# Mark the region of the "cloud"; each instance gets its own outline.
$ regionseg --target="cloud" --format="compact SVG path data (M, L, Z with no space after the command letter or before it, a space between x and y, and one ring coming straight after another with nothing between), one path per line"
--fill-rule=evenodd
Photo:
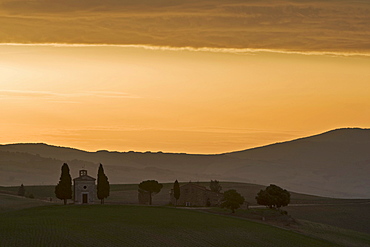
M57 96L61 96L61 94L45 91L40 91L22 90L0 90L0 97L17 97L21 98L28 97L35 97L40 98L38 97L47 98L53 98Z
M127 93L121 92L103 91L89 91L84 93L86 95L99 97L104 98L141 98L140 96L132 95L131 95Z
M345 1L341 0L323 1L276 1L272 0L258 1L235 0L229 1L215 0L211 2L207 0L191 1L146 1L144 5L139 1L74 1L68 0L56 3L51 0L40 1L36 0L30 4L26 1L4 0L0 12L0 22L1 30L0 43L66 43L73 44L77 43L104 44L148 44L159 47L196 47L269 49L285 51L320 52L361 52L370 53L369 39L370 25L368 15L370 8L370 1Z
M182 47L160 46L140 44L121 44L123 45L115 44L78 44L56 43L0 43L0 46L39 46L62 47L111 47L130 48L134 48L150 50L159 51L179 51L202 52L223 53L227 53L243 55L251 55L259 53L271 53L304 55L323 56L321 55L332 56L361 56L370 57L370 52L346 52L324 51L296 51L273 49L264 49L242 48L225 48L203 47L196 47L186 46ZM111 97L115 94L121 94L116 92L109 92Z
M37 98L48 99L53 102L64 103L79 103L79 101L69 100L72 99L77 99L83 97L87 97L92 96L102 98L120 98L124 99L128 98L132 99L135 98L140 98L139 96L131 95L127 93L122 92L100 91L91 91L71 93L58 93L50 91L43 91L21 90L0 90L0 98L15 98L22 99L33 98Z

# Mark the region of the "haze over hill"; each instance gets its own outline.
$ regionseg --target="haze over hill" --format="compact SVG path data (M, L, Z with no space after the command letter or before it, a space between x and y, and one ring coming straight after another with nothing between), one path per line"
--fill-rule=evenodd
M102 162L111 183L137 183L146 179L156 179L162 182L171 182L177 179L181 181L197 181L215 179L226 181L234 181L254 183L267 185L274 183L293 191L332 197L357 198L370 198L370 181L367 177L370 173L370 129L338 129L321 134L295 140L237 152L212 155L195 155L168 153L110 152L106 151L90 152L68 148L52 146L44 144L13 144L0 146L0 185L39 184L56 184L60 175L60 168L63 162L67 162L71 169L71 176L76 178L78 169L86 168L91 176L96 176L98 164Z

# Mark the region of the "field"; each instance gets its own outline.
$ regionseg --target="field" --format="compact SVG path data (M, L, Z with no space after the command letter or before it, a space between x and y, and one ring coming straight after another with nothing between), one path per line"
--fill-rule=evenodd
M262 222L271 225L286 229L306 235L326 240L330 242L349 247L370 246L370 234L368 233L369 229L359 227L362 232L352 230L351 226L345 226L341 228L334 226L341 221L342 225L346 222L351 222L355 224L357 219L347 219L351 217L349 214L343 221L341 217L336 218L331 214L325 215L319 208L317 212L321 220L319 219L315 222L294 218L289 215L282 215L279 211L263 208L253 208L248 210L242 209L237 210L233 217L243 218L257 222ZM230 212L226 209L214 208L204 209L202 210L204 211L216 214L230 216ZM369 224L365 217L365 219L359 221L360 225L364 226ZM332 220L331 225L320 223L324 220ZM332 211L337 212L334 205ZM365 209L363 209L362 213L367 213ZM360 215L358 211L356 215ZM302 206L298 208L304 207Z
M50 203L38 200L26 198L19 197L17 196L0 194L0 214L5 212L23 209L28 208L41 206L46 205L50 205Z
M308 221L312 222L355 231L370 234L370 204L370 200L342 199L327 198L296 193L291 193L291 206L284 208L295 219ZM119 204L134 205L138 203L137 194L138 184L112 184L110 195L105 204ZM226 182L221 183L224 191L230 189L235 189L243 195L250 206L255 206L256 204L254 197L260 189L266 188L264 186L244 183ZM55 198L54 191L55 186L26 186L26 194L32 194L38 199L49 201L52 197L52 203L62 204L62 201ZM161 192L153 197L153 204L161 206L168 205L169 201L169 191L173 185L172 183L165 183ZM0 187L0 192L17 194L18 187ZM22 202L20 206L13 207L14 209L27 207L34 204L38 205L35 200L28 199L28 202ZM209 186L209 182L198 182L204 186ZM1 202L0 201L0 210L5 210L1 208ZM16 197L12 197L12 200L16 200ZM261 217L257 217L257 220L261 220ZM245 210L246 205L242 206Z
M337 205L321 205L299 206L289 206L284 210L287 210L292 217L299 219L322 223L333 226L352 230L365 233L370 234L370 203L369 202L365 203L352 203Z
M161 207L112 205L68 206L54 205L26 209L0 214L0 246L337 246L329 242L271 226L231 217L210 214L189 210Z
M283 216L275 211L259 208L237 210L236 214L232 215L226 210L214 208L186 209L154 206L116 205L93 205L85 206L71 205L63 206L54 202L19 197L12 195L0 194L0 246L161 246L296 246L370 246L370 234L362 233L304 220L293 220L288 216ZM332 215L328 214L324 219L332 219ZM265 221L261 221L261 216L265 217Z

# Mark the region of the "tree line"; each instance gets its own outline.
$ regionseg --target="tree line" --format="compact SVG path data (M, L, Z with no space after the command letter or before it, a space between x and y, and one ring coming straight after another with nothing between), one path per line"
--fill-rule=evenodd
M256 196L257 204L265 206L272 209L279 209L283 206L287 206L290 202L290 194L287 190L283 189L276 185L271 184L264 190L260 190ZM230 209L234 214L236 209L240 208L240 206L244 204L245 200L243 196L234 189L230 189L223 193L223 197L221 201L220 207ZM153 204L152 203L152 196L160 192L163 186L163 185L154 180L148 180L140 183L138 188L139 193L147 193L149 196L149 205ZM176 180L173 185L173 195L175 199L177 207L177 202L181 195L180 186L178 180ZM210 184L210 188L212 192L221 193L222 187L218 180L211 180Z
M263 190L260 190L255 198L258 204L273 209L279 209L284 206L287 206L290 202L290 193L286 190L272 183ZM59 182L55 188L55 194L57 198L63 200L65 205L67 204L67 200L72 198L72 180L68 164L64 163L61 169L61 174ZM234 213L236 209L240 208L240 206L244 204L245 198L235 190L231 189L224 192L220 207L230 209ZM100 164L98 169L96 190L98 199L104 204L104 199L108 197L110 193L110 185L102 164ZM152 196L160 192L163 187L164 186L155 180L147 180L141 182L138 186L138 193L147 193L149 197L149 205L152 205ZM218 180L211 180L210 185L210 190L219 194L222 191L222 187ZM176 180L173 185L173 195L176 201L176 207L177 205L177 201L181 195L180 186L178 180ZM19 187L18 195L24 196L25 192L23 184Z

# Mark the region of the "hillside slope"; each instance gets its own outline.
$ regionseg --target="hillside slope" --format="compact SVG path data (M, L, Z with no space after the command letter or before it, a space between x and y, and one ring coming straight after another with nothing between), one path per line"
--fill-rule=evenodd
M361 197L370 197L370 180L367 178L370 173L370 129L338 129L321 134L288 142L280 143L258 148L226 154L230 157L242 159L243 166L229 166L224 175L236 174L258 178L258 183L276 183L281 184L299 191L329 196L346 196L350 194Z
M293 191L332 197L359 198L370 198L370 181L367 176L370 172L370 129L338 129L321 134L295 140L237 152L214 155L196 155L165 153L113 152L103 151L89 152L68 148L51 146L44 144L13 144L0 146L0 185L39 184L55 184L59 180L61 163L66 162L70 165L72 178L76 176L79 169L84 168L88 170L90 175L95 176L99 162L103 163L107 174L112 183L136 183L146 179L155 179L165 182L171 182L177 179L184 181L192 181L216 179L227 181L234 181L264 184L275 183Z

